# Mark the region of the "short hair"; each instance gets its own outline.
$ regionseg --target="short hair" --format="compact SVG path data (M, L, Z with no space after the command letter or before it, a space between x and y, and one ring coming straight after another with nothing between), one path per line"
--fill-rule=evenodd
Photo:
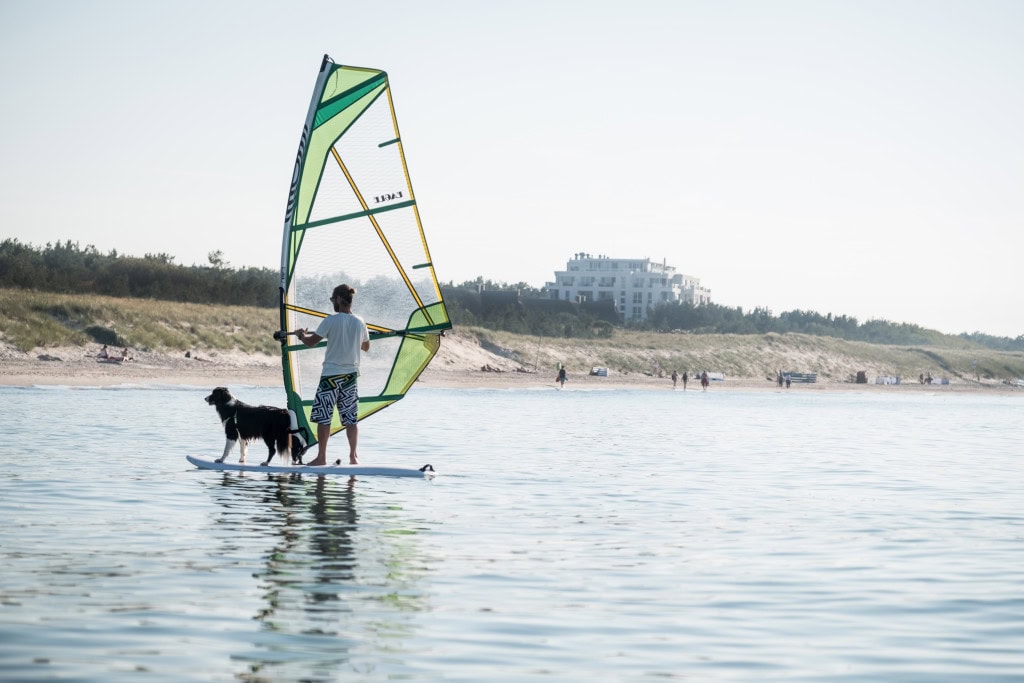
M332 298L341 298L344 303L348 304L352 303L353 296L356 292L356 289L346 284L341 284L334 288L332 295Z

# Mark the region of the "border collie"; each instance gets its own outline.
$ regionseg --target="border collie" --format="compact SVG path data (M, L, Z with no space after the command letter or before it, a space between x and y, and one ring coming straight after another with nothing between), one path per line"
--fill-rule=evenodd
M301 457L305 450L299 442L299 448L292 449L291 440L291 417L288 410L269 406L252 406L234 398L226 387L216 387L204 400L215 408L225 429L226 443L223 455L215 462L223 462L238 442L240 449L239 462L245 463L248 442L261 440L267 445L269 452L267 459L260 464L264 466L269 464L276 452L280 454L281 459L287 463L290 458L292 464L302 464Z

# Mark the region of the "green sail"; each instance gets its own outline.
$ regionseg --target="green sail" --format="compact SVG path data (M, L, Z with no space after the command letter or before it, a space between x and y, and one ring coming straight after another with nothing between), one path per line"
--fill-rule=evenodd
M382 70L338 65L325 56L311 99L294 168L282 236L280 322L281 330L315 329L323 318L333 313L329 297L335 285L345 283L357 289L353 311L363 317L371 331L371 351L362 355L359 380L359 420L401 399L437 352L442 334L451 326L425 237L407 168L387 74ZM310 445L315 443L316 428L308 419L323 360L323 347L310 349L286 338L282 342L282 367L289 408L294 411ZM343 429L335 413L332 433Z

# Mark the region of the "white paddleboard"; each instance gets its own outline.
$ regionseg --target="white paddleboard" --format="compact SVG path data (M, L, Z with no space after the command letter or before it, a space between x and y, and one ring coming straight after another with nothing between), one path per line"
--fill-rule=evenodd
M232 462L219 462L186 454L187 461L201 469L221 471L233 471L267 473L298 473L316 475L354 475L433 478L437 474L430 465L425 465L421 468L412 468L392 466L340 465L315 466L301 465L266 465Z

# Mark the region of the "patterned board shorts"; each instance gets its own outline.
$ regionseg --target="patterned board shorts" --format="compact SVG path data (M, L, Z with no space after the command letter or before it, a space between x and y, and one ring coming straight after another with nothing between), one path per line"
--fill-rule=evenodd
M311 411L311 419L318 424L330 424L332 420L334 409L337 404L342 425L352 425L357 422L358 410L357 373L321 377Z

